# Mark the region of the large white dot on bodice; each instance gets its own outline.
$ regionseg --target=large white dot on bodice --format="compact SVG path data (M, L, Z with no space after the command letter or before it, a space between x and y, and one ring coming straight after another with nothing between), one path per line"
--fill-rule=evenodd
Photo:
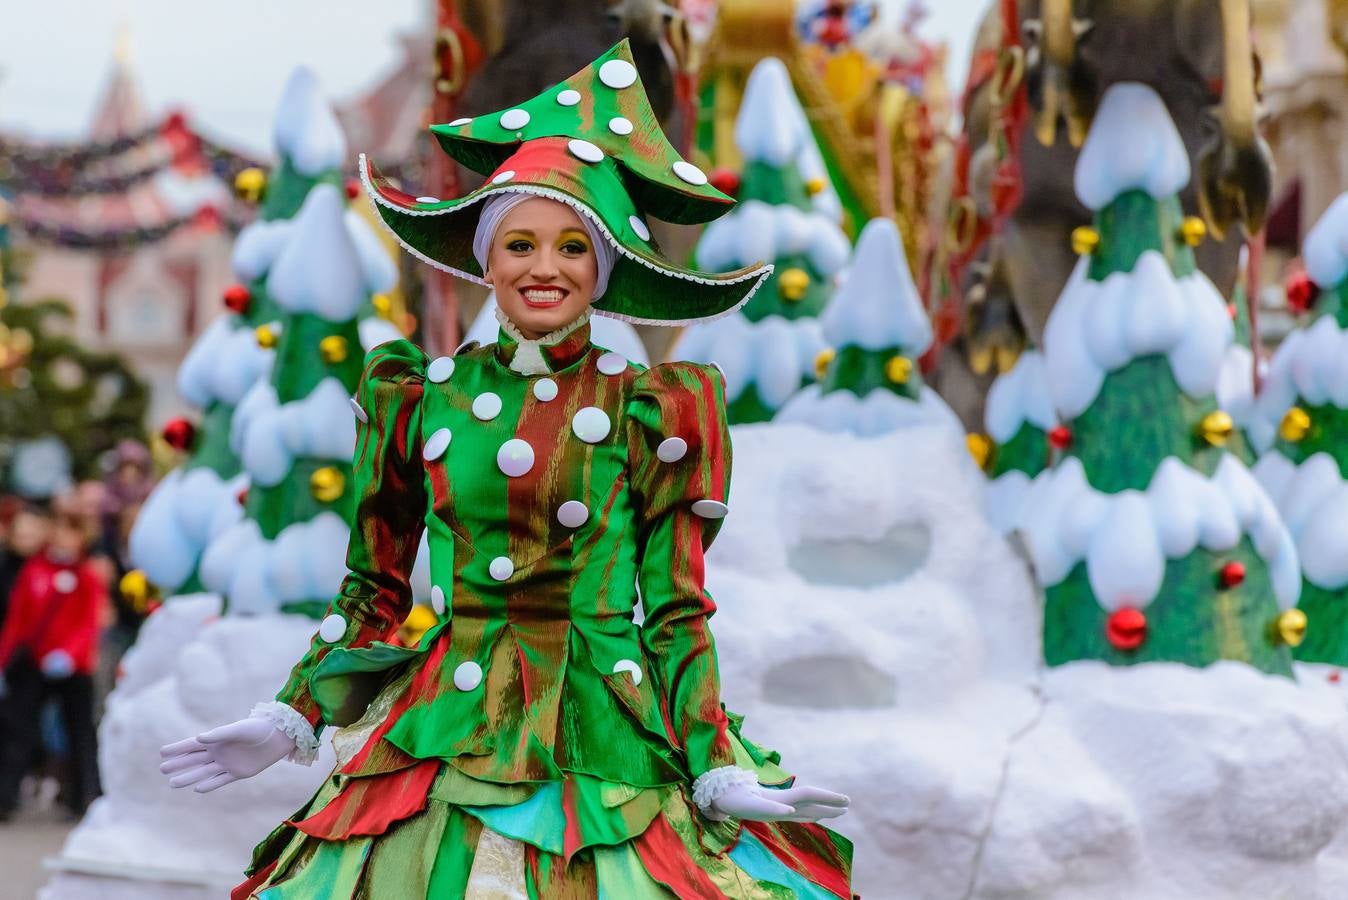
M481 421L490 421L500 414L503 405L500 396L493 392L488 391L480 394L473 400L472 407L473 415Z
M593 406L589 406L577 411L572 420L572 430L576 437L585 442L593 444L602 441L609 433L611 429L611 422L609 416L603 410Z
M535 454L531 444L521 439L516 438L505 441L497 452L497 465L503 473L511 477L518 477L524 475L532 469L535 461Z

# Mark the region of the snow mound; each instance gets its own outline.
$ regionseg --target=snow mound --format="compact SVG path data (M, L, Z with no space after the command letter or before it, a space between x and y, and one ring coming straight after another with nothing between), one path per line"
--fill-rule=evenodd
M590 320L592 344L621 354L631 362L650 367L649 355L637 331L630 323L607 316L593 315ZM496 343L499 333L498 307L494 292L490 292L482 308L474 319L465 336L464 341L475 341L484 346Z
M259 382L236 409L231 436L236 451L254 482L266 487L278 484L290 470L297 457L342 460L351 460L355 445L355 421L350 408L349 395L339 380L327 376L305 398L279 405L275 388L267 382Z
M203 410L218 402L230 406L236 405L250 388L269 371L273 355L272 351L259 346L254 331L241 323L237 316L228 313L217 317L193 345L179 368L177 382L178 391L188 403Z
M358 325L358 335L363 350L367 353L375 347L384 343L395 340L404 339L405 335L393 323L377 316L361 319Z
M1348 193L1337 198L1308 234L1302 248L1308 276L1322 289L1333 289L1348 276Z
M100 731L100 759L105 793L70 836L56 863L63 868L134 877L144 869L178 876L182 892L163 896L190 896L188 885L214 884L216 890L240 882L254 844L308 800L335 763L330 745L325 741L318 761L309 769L284 762L250 779L206 795L173 790L158 770L160 746L246 716L254 703L273 696L307 648L316 624L304 617L275 615L208 621L210 603L174 600L149 619L142 637L127 659L127 678L111 693ZM108 896L103 893L63 893L59 879L48 896ZM193 635L179 625L198 630Z
M347 571L345 560L350 527L334 512L323 512L306 522L299 522L284 528L274 541L266 540L255 520L243 520L226 530L207 547L201 562L201 580L207 588L228 598L230 614L256 615L274 612L286 603L328 598L335 596Z
M267 291L283 308L292 313L312 313L330 321L337 322L354 318L367 293L361 259L345 220L345 202L338 189L328 184L319 184L310 191L292 225L290 236L270 270L267 279Z
M1226 454L1210 480L1173 456L1162 461L1146 491L1100 492L1090 486L1080 461L1071 456L1033 481L1024 501L1022 526L1040 584L1050 587L1062 581L1079 562L1085 561L1092 591L1104 609L1114 610L1127 605L1143 609L1154 600L1164 580L1166 559L1181 559L1199 546L1218 553L1235 547L1243 535L1249 535L1256 551L1265 560L1279 604L1285 609L1295 605L1301 589L1299 564L1293 540L1271 500L1238 458Z
M1163 199L1179 193L1190 181L1190 163L1183 141L1163 102L1153 89L1140 83L1125 82L1113 85L1106 91L1078 160L1075 173L1076 194L1083 204L1093 210L1099 210L1121 195L1132 190L1143 190L1156 199Z
M349 236L354 246L364 275L366 292L372 294L389 292L397 285L399 275L396 258L382 242L375 232L361 215L353 209L348 209L343 215Z
M709 271L727 271L758 262L769 262L790 255L804 255L816 271L826 278L836 275L847 262L851 249L846 236L831 217L816 211L804 211L788 205L774 205L747 199L726 215L709 224L698 243L695 253L697 267Z
M1306 580L1322 589L1335 590L1348 585L1348 482L1343 478L1333 457L1322 451L1311 456L1298 466L1280 453L1270 452L1261 457L1253 469L1254 475L1272 499L1295 540L1298 555Z
M309 68L301 66L293 70L283 90L274 121L273 138L277 150L288 159L297 171L309 177L318 177L326 171L345 166L347 150L344 134L332 108L323 96L318 80Z
M1011 440L1026 422L1046 432L1055 427L1057 423L1043 354L1036 350L1026 350L1019 358L1013 368L996 379L989 390L985 414L985 427L988 434L998 444Z
M854 798L850 812L832 825L855 842L855 889L861 896L990 900L1187 900L1196 896L1257 900L1279 895L1326 898L1348 895L1348 729L1344 698L1319 678L1300 684L1227 661L1201 670L1168 663L1116 668L1090 661L1041 670L1041 604L1020 558L981 519L983 480L957 461L964 448L959 436L934 428L865 441L775 424L734 427L736 467L724 529L707 554L707 581L720 609L713 619L726 705L746 717L745 736L783 753L783 765L807 783L842 791Z
M145 502L129 536L129 556L134 565L144 571L149 580L167 593L176 592L193 574L204 549L211 540L242 518L243 510L236 496L247 484L246 476L225 480L208 467L174 469L157 485Z
M1031 493L1032 480L1026 473L1018 470L1010 470L989 481L987 487L984 513L992 527L1000 534L1007 535L1021 527L1025 513L1025 500ZM1043 477L1043 472L1036 479Z
M1218 406L1229 414L1235 424L1243 428L1250 422L1254 414L1256 400L1254 391L1255 371L1255 360L1252 351L1241 344L1233 343L1228 349L1223 360L1215 390Z
M801 386L802 381L813 378L815 358L826 346L818 320L809 317L791 320L773 314L753 323L739 312L711 322L688 326L671 349L671 359L709 364L714 362L721 366L725 376L726 402L733 402L751 385L755 386L761 400L771 408L780 408Z
M831 433L849 432L862 437L872 437L911 427L932 426L961 429L958 418L941 397L929 387L923 386L916 402L883 388L876 388L863 397L845 388L822 394L819 384L811 384L794 394L774 417L774 421L804 424Z
M1261 391L1254 403L1249 429L1252 440L1259 451L1266 451L1277 438L1279 425L1287 410L1296 403L1312 406L1330 404L1341 409L1348 409L1348 332L1340 328L1332 316L1321 316L1309 328L1292 331L1277 349L1271 362Z
M1086 258L1078 265L1050 315L1045 331L1044 354L1054 403L1062 419L1074 419L1094 401L1108 373L1143 355L1164 354L1179 385L1189 396L1200 397L1214 392L1235 333L1225 302L1209 279L1200 271L1176 280L1160 252L1144 251L1132 272L1115 272L1102 281L1090 280Z
M917 357L924 353L932 343L932 329L907 263L904 247L898 227L891 219L872 219L862 230L851 265L821 318L823 334L833 347L852 345L875 351L897 346L910 356Z

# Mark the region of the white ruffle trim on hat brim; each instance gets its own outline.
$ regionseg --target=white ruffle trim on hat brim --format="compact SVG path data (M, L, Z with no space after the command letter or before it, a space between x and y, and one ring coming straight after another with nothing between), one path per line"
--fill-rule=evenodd
M290 706L278 700L255 704L250 713L250 717L267 719L279 730L295 741L295 748L287 757L292 762L306 766L311 765L317 758L320 744L310 724L300 713Z
M606 239L623 256L665 276L710 286L732 285L752 279L758 280L735 305L712 315L682 319L656 319L629 315L595 307L596 314L636 324L659 326L676 326L713 321L736 312L750 300L775 269L770 263L734 278L718 280L663 267L631 251L615 238L600 216L588 207L563 192L547 188L507 183L494 190L485 191L467 202L442 210L412 210L396 204L383 197L371 180L369 163L365 154L359 154L359 170L362 183L372 203L408 216L433 216L462 210L492 195L509 192L533 194L567 204L594 222ZM408 244L381 215L377 215L379 223L405 249L422 262L473 283L486 286L485 279L434 259Z

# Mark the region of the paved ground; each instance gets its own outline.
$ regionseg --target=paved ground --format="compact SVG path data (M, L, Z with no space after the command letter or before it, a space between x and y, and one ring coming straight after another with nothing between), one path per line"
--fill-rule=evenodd
M32 900L51 875L41 865L44 858L55 855L60 849L68 832L74 827L74 822L68 820L59 809L22 811L14 820L0 825L0 871L3 875L3 884L0 888L0 895L15 900Z

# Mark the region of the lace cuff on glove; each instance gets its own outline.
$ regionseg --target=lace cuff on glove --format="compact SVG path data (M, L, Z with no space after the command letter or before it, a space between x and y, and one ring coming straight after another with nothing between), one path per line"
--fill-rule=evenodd
M713 821L726 821L730 816L712 810L711 804L734 787L758 785L757 775L752 771L735 766L723 766L706 772L697 778L693 785L693 800L705 817Z
M319 742L309 722L297 711L288 705L277 700L254 705L249 717L266 718L279 730L295 741L295 748L288 756L289 761L302 765L309 766L317 759Z

